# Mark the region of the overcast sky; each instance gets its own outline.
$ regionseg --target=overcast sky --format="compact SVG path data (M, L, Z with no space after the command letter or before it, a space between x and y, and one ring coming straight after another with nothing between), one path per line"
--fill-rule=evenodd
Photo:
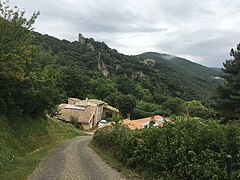
M166 53L186 58L192 61L211 67L222 67L222 63L229 58L229 52L231 48L235 48L240 41L240 0L86 0L50 0L46 1L40 0L10 0L10 4L13 6L17 5L21 9L26 9L28 17L34 11L40 11L40 15L35 23L36 31L54 36L60 39L65 39L71 41L77 40L78 33L80 32L87 38L91 37L98 41L103 41L110 47L116 49L120 52L125 54L132 55L150 51Z

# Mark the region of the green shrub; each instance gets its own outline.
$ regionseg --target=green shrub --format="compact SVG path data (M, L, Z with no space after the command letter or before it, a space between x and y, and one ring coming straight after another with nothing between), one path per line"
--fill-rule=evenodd
M159 178L166 179L226 179L225 158L227 154L231 154L235 165L236 165L239 160L240 144L240 129L239 124L220 125L215 121L211 120L205 121L198 119L191 118L187 119L181 118L176 118L173 123L165 123L162 128L153 128L133 131L125 127L117 126L113 126L100 129L96 132L93 138L93 143L98 147L113 154L117 160L123 163L127 167L142 173L147 179L157 179ZM239 176L239 172L236 171L233 173L235 177Z
M71 124L75 127L79 129L82 129L82 124L80 123L78 118L74 116L71 116L70 119Z

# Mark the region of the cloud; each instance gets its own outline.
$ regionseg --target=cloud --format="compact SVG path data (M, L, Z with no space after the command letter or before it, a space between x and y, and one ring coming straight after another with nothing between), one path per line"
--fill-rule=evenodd
M26 9L28 16L34 11L40 10L41 14L35 25L37 31L55 36L61 39L76 40L79 32L88 37L92 37L97 40L106 42L111 47L116 49L120 52L128 54L136 54L148 51L155 51L192 58L190 60L200 63L207 66L215 66L220 67L228 56L228 51L239 43L237 37L240 37L240 30L237 26L240 18L240 1L236 0L187 0L183 1L175 0L168 1L162 0L99 0L83 1L85 0L51 0L47 1L35 0L30 1L24 0L12 0L10 3Z

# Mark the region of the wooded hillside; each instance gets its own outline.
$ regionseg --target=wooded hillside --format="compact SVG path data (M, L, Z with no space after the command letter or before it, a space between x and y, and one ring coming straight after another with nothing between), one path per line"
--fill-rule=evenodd
M136 56L128 56L117 52L117 50L109 48L104 42L98 42L91 38L85 38L86 44L82 44L79 42L70 42L65 40L61 40L47 35L42 35L36 32L35 44L42 44L45 49L52 50L52 54L56 55L56 63L63 68L66 73L74 76L83 75L82 80L85 79L85 84L79 83L82 87L81 93L70 92L69 95L81 98L88 96L94 96L97 98L104 98L113 92L117 91L126 94L133 94L138 99L139 99L159 93L169 96L182 98L186 100L201 99L209 98L214 87L216 80L212 77L219 76L219 71L197 64L185 59L173 56L156 53L146 53ZM96 87L99 90L98 84L107 85L108 88L102 89L110 92L102 94L96 92ZM142 62L146 59L153 59L157 62L153 65L149 65ZM92 50L85 45L89 42L94 46L94 50ZM68 84L69 88L72 86Z

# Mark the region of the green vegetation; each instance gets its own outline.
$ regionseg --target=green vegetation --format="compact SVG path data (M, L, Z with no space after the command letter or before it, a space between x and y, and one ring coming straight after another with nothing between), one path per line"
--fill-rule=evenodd
M167 115L175 115L184 114L186 109L181 105L188 101L198 100L204 107L203 109L209 111L208 117L213 116L210 106L209 99L217 81L212 77L217 76L221 73L218 69L208 68L181 58L164 54L156 53L146 53L136 56L129 56L119 53L114 49L109 48L105 43L85 38L85 45L77 41L71 42L34 32L32 26L39 13L34 13L29 20L24 17L25 11L20 11L16 8L12 9L8 8L8 3L1 3L0 30L1 35L0 43L0 114L27 114L33 116L46 113L50 114L54 114L56 105L64 101L68 97L76 97L81 99L90 98L95 98L102 99L114 106L120 109L124 116L130 113L132 117L140 118L152 113L157 113ZM150 64L146 64L142 61L146 59L153 59ZM143 103L151 104L151 109L144 108ZM94 46L94 50L87 47L86 43L90 43ZM194 114L190 112L190 117Z
M56 105L60 102L62 93L58 87L59 85L59 72L54 67L53 60L54 62L54 57L40 47L32 44L33 39L32 30L32 26L36 19L39 13L34 13L30 19L28 20L24 17L25 11L20 11L16 8L12 9L8 6L8 3L1 2L0 7L0 85L0 113L8 115L19 114L27 114L33 116L39 115L46 110L50 113L52 113Z
M102 149L95 146L94 145L91 141L89 144L89 145L98 155L112 167L115 169L116 169L121 172L129 179L137 179L141 178L141 176L135 172L131 170L128 168L126 168L124 164L117 160L115 158L112 153L107 153L103 151L102 150Z
M9 118L1 116L0 119L0 179L26 179L27 176L32 173L41 161L49 152L56 144L63 142L68 139L83 135L83 133L78 130L71 125L55 121L50 119L44 118L36 118L34 119L26 116L20 117Z
M194 100L192 101L185 101L179 98L176 98L164 97L164 100L158 102L160 103L152 103L143 101L138 101L136 106L133 111L131 115L132 119L137 119L150 116L152 114L158 114L163 116L167 116L167 117L175 115L179 116L194 117L198 117L207 119L210 118L215 118L216 111L212 108L208 106L204 105L199 101Z
M166 82L165 82L171 96L178 97L185 100L199 100L204 101L213 95L214 90L217 82L213 77L219 77L221 73L221 70L215 68L209 68L190 61L182 58L166 54L152 52L148 52L137 56L140 60L149 59L154 59L156 63L154 64L153 68L159 73L164 74L165 78L166 78Z
M240 149L240 128L239 124L219 125L216 121L210 120L203 120L191 118L186 119L182 118L176 118L173 123L165 123L162 128L147 128L140 131L133 131L121 126L115 126L99 129L95 134L93 140L93 144L107 154L108 154L123 164L128 168L142 174L143 177L147 179L226 179L227 175L226 170L225 158L227 154L231 154L233 158L233 179L236 179L240 177L239 165Z
M161 54L148 53L137 56L127 56L119 53L114 49L109 48L106 44L85 38L86 43L92 43L95 48L94 52L85 45L78 42L71 42L64 40L60 40L50 36L35 33L35 37L34 44L43 46L43 48L51 52L56 59L55 64L61 72L61 86L67 97L77 97L81 99L88 97L102 99L114 106L120 109L124 116L130 113L132 117L141 118L153 112L151 110L141 108L142 102L151 103L151 106L155 106L154 111L165 115L184 114L185 111L169 105L171 103L198 100L207 110L209 107L209 99L217 81L211 76L219 76L220 72L217 70L205 67L177 57L171 60L164 59L164 63L159 60ZM149 65L142 63L145 58L153 58L157 62L153 65ZM103 68L108 72L107 77L103 75ZM207 114L209 118L214 115ZM164 108L158 108L160 104ZM128 103L124 101L129 99ZM129 104L128 108L126 104Z
M128 114L132 113L134 108L135 108L136 104L136 100L134 96L131 94L126 95L119 93L114 93L110 95L105 98L104 100L115 107L119 109L121 113L125 116Z
M16 8L12 9L4 2L0 2L0 130L0 179L25 179L53 146L67 139L82 135L73 126L53 121L46 118L46 114L51 115L56 112L56 105L62 102L68 97L76 97L81 99L90 98L102 99L119 109L124 117L130 113L132 118L142 118L152 114L184 116L188 119L178 118L172 123L165 123L162 128L151 128L140 131L131 131L127 128L119 126L120 115L114 115L116 125L98 130L94 137L93 142L96 147L109 153L123 165L138 172L142 172L143 176L150 179L158 178L167 179L226 179L225 155L232 154L235 169L239 164L240 128L238 123L221 125L213 120L201 120L195 117L206 119L217 116L213 108L212 93L219 82L212 77L219 76L222 72L218 69L208 68L178 57L157 53L146 53L136 56L128 56L119 53L102 42L97 42L93 39L84 38L86 43L90 43L94 46L94 50L79 42L71 42L33 32L32 26L39 13L34 13L30 19L24 18L25 12ZM239 67L240 44L236 50L231 51L232 60L228 60L224 65L223 80L217 91L218 95L215 105L225 121L240 119L240 86ZM240 178L239 170L234 169L234 178ZM145 64L144 59L154 59ZM77 119L72 118L72 122L76 124Z
M230 54L233 58L233 59L228 60L223 64L224 66L223 70L225 74L222 76L224 79L224 83L223 83L218 86L217 93L218 96L216 106L219 111L220 114L223 119L223 121L240 120L240 44L238 44L236 50L232 49L230 53Z
M69 42L65 40L59 40L50 36L37 33L35 33L35 38L34 43L42 46L47 50L51 50L52 54L56 57L57 61L55 62L62 74L62 86L68 97L77 97L81 99L88 97L103 99L108 97L108 96L118 92L124 95L132 94L136 99L151 98L155 94L162 93L166 90L162 80L163 79L154 69L138 60L136 57L128 56L119 53L115 50L109 48L106 44L94 41L95 40L85 38L86 43L91 42L96 49L93 51L86 47L86 45L76 42ZM108 73L107 77L103 75L103 66ZM144 77L139 77L142 71Z
M55 62L56 58L40 46L33 45L33 41L34 37L32 33L32 26L39 13L34 13L30 19L24 18L25 12L21 11L16 8L12 9L8 6L8 1L4 2L0 1L0 6L0 95L0 179L26 179L28 175L32 173L39 163L55 145L71 138L82 135L82 133L70 125L59 123L47 118L45 114L51 114L55 112L55 108L62 100L65 94L62 88L60 79L61 73L56 66Z

